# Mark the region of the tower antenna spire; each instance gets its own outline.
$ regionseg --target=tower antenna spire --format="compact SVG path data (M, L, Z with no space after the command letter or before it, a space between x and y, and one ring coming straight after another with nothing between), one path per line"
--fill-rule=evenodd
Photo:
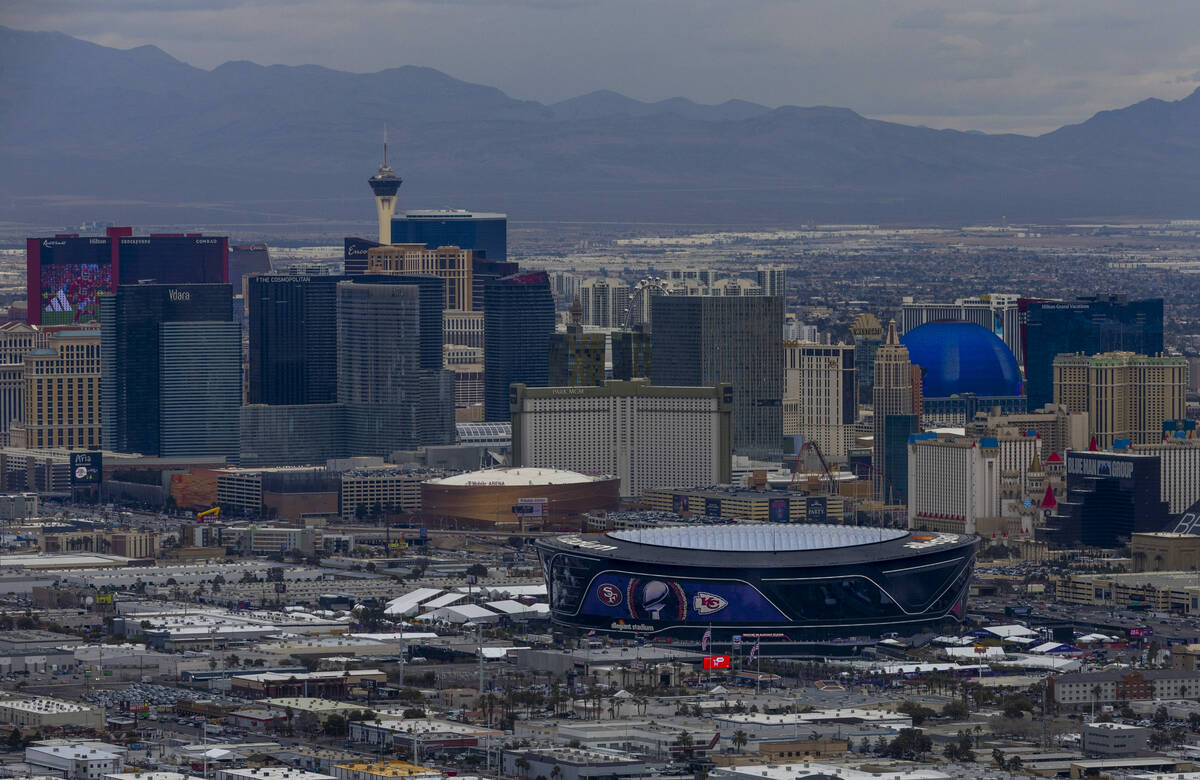
M386 122L385 124L383 134L383 166L387 168L388 135Z

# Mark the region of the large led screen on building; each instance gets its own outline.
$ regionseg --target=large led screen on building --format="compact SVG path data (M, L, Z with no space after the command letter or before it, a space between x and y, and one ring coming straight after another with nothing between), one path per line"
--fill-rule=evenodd
M227 239L223 237L189 236L160 236L138 237L119 238L119 284L136 284L141 281L152 281L163 284L224 283L228 281L228 260Z
M110 238L57 238L36 240L30 248L30 274L37 273L38 318L30 320L46 325L69 325L99 318L99 297L113 288Z
M752 586L743 582L729 582L678 580L667 578L641 577L612 572L603 572L594 579L583 601L581 614L618 620L716 623L765 621L770 622L786 621L787 617Z

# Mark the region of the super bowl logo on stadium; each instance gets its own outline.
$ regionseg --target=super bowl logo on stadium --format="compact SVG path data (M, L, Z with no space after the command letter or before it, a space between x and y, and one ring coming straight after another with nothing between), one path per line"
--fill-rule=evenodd
M661 620L684 621L687 616L687 597L678 583L652 579L644 581L637 578L631 578L628 587L628 608L630 617L639 620Z
M604 583L597 590L597 596L601 602L608 606L613 607L620 605L623 599L620 589L610 583Z
M720 596L713 594L704 592L700 592L693 597L692 606L697 615L704 616L713 614L722 610L728 605L728 601Z

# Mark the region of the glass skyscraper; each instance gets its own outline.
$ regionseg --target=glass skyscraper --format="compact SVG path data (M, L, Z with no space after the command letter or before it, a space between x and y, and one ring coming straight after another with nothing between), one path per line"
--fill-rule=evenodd
M782 458L782 401L784 377L782 338L783 312L781 298L776 296L654 296L651 300L651 319L652 323L650 377L653 385L674 386L711 386L728 383L733 389L732 439L734 452L758 460L777 461Z
M1132 301L1126 301L1122 295L1090 298L1081 298L1075 301L1035 301L1021 298L1017 307L1023 312L1025 384L1029 411L1035 411L1053 401L1053 361L1058 354L1079 353L1090 355L1113 351L1127 351L1150 356L1163 353L1163 302L1161 298Z
M470 249L490 261L506 261L507 219L506 214L473 212L455 209L409 211L404 216L392 219L392 243L421 243L432 249L444 246L456 246L462 249Z
M337 276L269 274L249 277L247 288L247 302L249 313L248 404L279 405L328 404L337 401L337 307L336 284L344 278Z
M338 402L345 407L345 440L348 451L356 454L385 456L394 451L454 441L454 374L442 370L442 314L444 303L444 281L434 276L364 275L337 284Z
M549 355L550 337L555 329L555 306L548 276L545 272L530 272L488 281L484 289L484 406L485 422L504 422L510 420L509 389L512 384L519 383L531 387L546 387L549 376Z
M195 284L165 285L121 285L114 295L101 296L102 322L101 350L102 358L101 408L104 449L158 456L236 456L238 451L239 409L241 402L241 329L233 318L230 284Z

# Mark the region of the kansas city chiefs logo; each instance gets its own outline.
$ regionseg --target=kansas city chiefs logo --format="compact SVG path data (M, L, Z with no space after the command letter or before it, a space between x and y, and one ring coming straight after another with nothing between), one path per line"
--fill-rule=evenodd
M693 610L699 615L709 615L720 611L728 605L728 601L722 597L711 593L699 592L693 598Z

